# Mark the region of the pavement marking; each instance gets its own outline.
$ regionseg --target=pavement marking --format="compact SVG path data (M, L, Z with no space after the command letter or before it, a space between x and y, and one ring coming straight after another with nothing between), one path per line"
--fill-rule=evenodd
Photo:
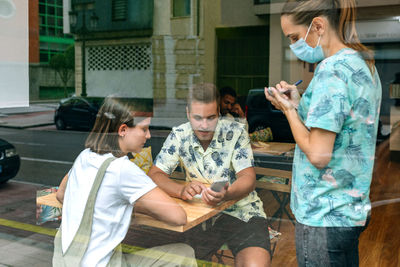
M24 223L19 222L0 218L0 225L20 230L37 233L54 237L56 235L57 229L50 228ZM125 244L122 244L122 251L125 253L133 253L137 251L143 250L144 248L129 245Z
M57 232L57 229L50 228L19 222L0 218L0 225L20 230L37 233L50 236L55 236ZM147 248L138 247L125 244L122 244L122 252L125 253L133 254L139 251L145 250ZM209 266L210 262L205 261L201 260L196 260L199 266ZM177 255L170 255L176 258L181 258L185 256ZM147 257L151 257L153 256L147 255ZM225 266L223 265L217 265L220 266Z
M29 145L32 146L44 146L47 144L35 143L22 142L14 141L8 141L11 142L13 144Z
M50 236L55 236L57 229L47 228L39 226L29 224L0 218L0 225L5 226L12 228L26 231L33 232Z
M19 222L0 218L0 225L20 230L37 233L54 237L56 235L57 229L50 228L24 223ZM143 250L144 248L132 246L124 244L122 245L123 251L123 252L128 253L132 253L136 251Z
M21 157L21 160L31 161L35 161L49 163L54 163L61 164L72 165L73 163L74 162L64 161L51 160L45 159L32 158L26 157Z

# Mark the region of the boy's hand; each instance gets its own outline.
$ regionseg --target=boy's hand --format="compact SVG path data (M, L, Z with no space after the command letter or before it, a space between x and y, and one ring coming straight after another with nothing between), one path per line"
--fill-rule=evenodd
M197 181L192 181L184 186L182 190L180 195L181 199L186 200L192 200L195 195L200 194L204 191L206 190L206 189L205 185Z
M214 191L210 188L205 188L207 189L203 191L202 196L203 201L207 204L213 206L218 205L224 198L227 192L228 186L229 188L229 183L227 182L220 192L216 192Z

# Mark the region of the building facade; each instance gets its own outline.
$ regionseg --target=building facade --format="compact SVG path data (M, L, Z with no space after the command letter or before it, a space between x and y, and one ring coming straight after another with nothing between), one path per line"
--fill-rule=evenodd
M282 33L280 25L280 11L285 1L253 0L216 0L212 1L190 0L120 0L104 1L82 0L64 0L72 11L82 12L82 6L86 6L86 24L90 23L90 18L94 13L99 18L97 28L85 33L84 38L81 32L72 30L76 40L76 94L82 93L82 66L85 65L87 93L94 96L103 96L113 93L125 96L153 99L155 119L169 117L185 119L185 98L189 87L196 82L214 82L218 87L231 86L237 91L239 103L243 105L249 90L275 84L282 80L295 82L301 78L304 82L298 88L305 90L312 77L315 66L299 61L290 50L288 40ZM389 0L379 1L367 0L358 3L358 14L357 27L361 41L375 51L376 66L381 77L383 88L383 98L381 110L381 122L390 125L391 109L395 102L389 95L389 87L399 69L400 52L398 45L400 38L399 8L400 4L397 0ZM82 61L82 39L86 42L84 65ZM80 13L77 24L79 26Z
M72 36L63 34L63 4L62 0L29 0L29 67L30 87L30 100L37 100L41 98L46 98L54 96L57 97L56 91L62 92L63 83L53 69L50 68L49 63L52 56L56 54L63 53L69 46L75 44ZM68 87L72 88L74 85L73 76L68 83Z

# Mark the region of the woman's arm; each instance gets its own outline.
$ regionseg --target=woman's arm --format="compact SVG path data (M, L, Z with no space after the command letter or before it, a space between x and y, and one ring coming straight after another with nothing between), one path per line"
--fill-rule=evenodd
M63 203L64 196L67 183L68 179L68 173L67 173L62 180L59 186L59 188L57 192L56 193L56 199L61 203Z
M186 213L183 208L163 191L157 187L144 195L135 202L134 207L135 211L149 215L157 219L172 225L185 225L187 222L187 217Z
M290 101L289 97L278 93L280 91L284 91L286 87L294 87L282 81L277 87L272 89L273 97L268 93L266 88L265 96L276 108L282 110L288 120L295 141L299 147L305 154L312 165L319 169L323 168L330 162L336 135L336 133L318 128L313 128L309 131L300 119L295 108L296 105ZM297 90L296 88L290 88L292 90ZM298 100L294 101L298 103Z
M294 138L296 142L299 147L305 154L312 165L319 169L323 168L330 162L332 155L333 148L336 136L336 133L322 129L318 128L313 128L309 131L299 118L296 110L294 109L284 111L284 112L288 120Z

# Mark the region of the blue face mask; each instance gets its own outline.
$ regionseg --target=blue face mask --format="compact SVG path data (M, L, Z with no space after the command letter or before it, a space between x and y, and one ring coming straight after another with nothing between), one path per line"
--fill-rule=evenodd
M314 48L308 45L304 39L302 38L297 41L293 44L289 45L294 54L301 60L311 63L315 63L321 61L325 58L322 48L319 44L320 42L321 37L320 35L317 44L318 45ZM307 39L307 37L311 28L312 24L312 21L306 33L305 39Z

